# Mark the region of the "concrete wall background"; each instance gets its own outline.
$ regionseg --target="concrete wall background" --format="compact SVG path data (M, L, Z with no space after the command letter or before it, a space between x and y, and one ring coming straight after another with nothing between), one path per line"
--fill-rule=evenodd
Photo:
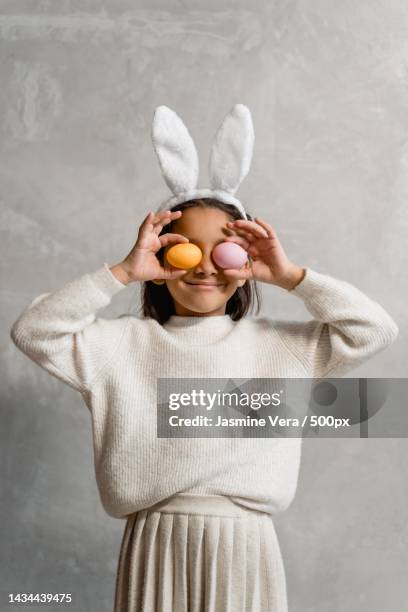
M124 523L103 514L94 480L90 418L80 396L30 362L12 345L8 334L12 322L31 299L101 265L120 261L133 246L141 219L168 195L149 139L153 108L164 103L175 109L186 122L200 153L202 187L207 185L207 162L212 136L228 109L238 101L250 106L257 136L252 168L237 194L252 212L272 222L290 259L355 284L387 309L401 327L400 337L394 345L354 372L354 376L405 377L407 373L407 301L408 91L408 5L402 0L355 1L318 0L192 1L187 4L173 1L36 1L2 0L0 7L1 82L0 97L1 330L1 610L8 610L8 592L73 592L76 612L109 612L112 608L115 572ZM407 539L406 510L408 497L406 439L323 439L305 441L298 494L290 510L275 519L287 570L290 612L375 612L404 609L406 598ZM310 318L302 302L274 287L263 287L263 313L280 318ZM109 317L138 308L138 288L130 286L102 315Z

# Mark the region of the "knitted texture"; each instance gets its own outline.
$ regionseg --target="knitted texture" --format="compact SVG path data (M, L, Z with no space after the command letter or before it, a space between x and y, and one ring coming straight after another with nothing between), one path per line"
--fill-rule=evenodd
M55 292L42 294L33 300L13 324L10 334L15 345L32 360L51 374L81 393L92 417L95 474L102 505L108 514L118 518L148 507L178 492L225 495L246 506L273 514L285 510L293 499L297 485L301 453L301 438L158 438L156 432L157 378L285 378L330 377L342 376L390 345L398 335L398 326L382 307L351 284L307 268L304 278L290 293L303 301L313 319L305 322L277 320L268 317L244 318L234 323L228 315L201 317L172 316L163 326L153 319L126 315L111 320L97 317L97 311L108 305L114 296L126 287L111 272L108 263L98 269L71 281Z

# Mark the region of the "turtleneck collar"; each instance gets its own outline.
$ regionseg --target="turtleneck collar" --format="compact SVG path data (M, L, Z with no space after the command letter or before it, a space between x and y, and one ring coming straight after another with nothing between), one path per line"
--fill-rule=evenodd
M172 315L162 326L176 338L190 344L198 344L205 345L212 344L225 338L234 328L237 322L232 320L229 314L224 315L208 316L192 316Z

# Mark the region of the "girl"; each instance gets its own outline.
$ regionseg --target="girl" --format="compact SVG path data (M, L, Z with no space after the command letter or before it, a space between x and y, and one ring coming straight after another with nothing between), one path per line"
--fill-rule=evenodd
M124 261L83 276L53 293L37 297L12 327L11 336L16 345L34 361L81 393L93 419L96 476L103 506L110 516L127 518L118 566L115 611L237 611L284 612L287 608L286 585L281 555L271 516L287 508L295 494L300 456L300 439L271 438L221 439L204 438L172 440L156 437L155 401L156 381L158 377L333 377L346 373L392 343L398 331L395 323L379 305L349 284L289 261L272 226L262 219L240 220L234 208L215 200L195 200L176 206L176 210L149 214L141 224L136 243ZM244 316L252 300L252 281L274 284L302 299L315 319L308 322L283 322L266 318L248 319ZM144 282L143 319L124 315L114 320L97 319L95 313L132 282ZM214 246L223 241L235 241L246 248L254 261L242 270L220 270L210 257ZM194 269L180 271L163 264L163 253L174 243L191 241L202 249L203 259ZM153 285L152 279L166 279L164 286ZM172 231L163 231L168 224Z
M162 378L317 378L341 376L391 344L399 332L396 324L382 307L350 284L288 260L274 228L265 219L244 215L238 207L213 197L186 199L167 210L150 211L140 226L135 246L119 264L107 265L77 278L53 293L38 295L12 326L11 337L18 348L47 371L78 391L91 412L96 478L103 507L110 516L126 519L116 577L115 612L288 612L284 566L272 516L285 510L295 496L300 460L301 438L161 438L157 436L157 379ZM256 281L276 285L302 301L313 318L306 322L247 317L256 295ZM143 282L143 316L124 315L112 320L97 318L97 311L108 305L114 296L134 282ZM215 245L225 241L236 242L247 250L250 260L239 270L220 269L211 255ZM173 244L190 241L203 251L199 264L185 271L170 267L164 255Z

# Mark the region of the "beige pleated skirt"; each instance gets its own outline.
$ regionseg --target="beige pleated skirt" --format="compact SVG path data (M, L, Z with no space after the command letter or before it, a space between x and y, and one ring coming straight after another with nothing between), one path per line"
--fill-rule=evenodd
M216 495L204 495L179 494L148 508L128 516L121 545L117 571L114 612L288 612L285 572L279 544L271 515L246 508L224 496Z

